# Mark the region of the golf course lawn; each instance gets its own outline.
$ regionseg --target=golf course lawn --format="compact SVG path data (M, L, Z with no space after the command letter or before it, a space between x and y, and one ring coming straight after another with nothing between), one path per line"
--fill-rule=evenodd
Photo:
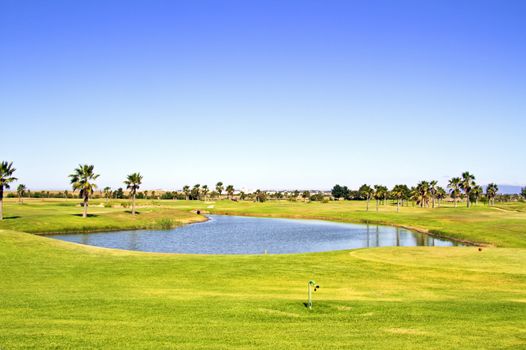
M381 206L379 213L365 211L363 202L304 203L296 202L237 203L228 201L213 203L178 201L139 201L139 215L132 218L127 209L95 207L96 199L90 209L91 217L84 219L75 215L81 212L78 201L32 200L21 206L11 200L5 203L6 220L0 222L0 349L97 348L155 349L166 348L189 349L299 349L312 348L403 349L442 348L481 349L526 349L526 205L522 203L513 206L427 209L404 207L399 214L392 205ZM292 255L247 255L213 256L144 253L84 246L26 233L83 231L174 226L203 219L189 212L192 208L241 215L316 218L355 222L366 221L408 226L457 238L492 245L488 247L393 247ZM321 288L315 293L313 311L305 308L307 281L314 278Z

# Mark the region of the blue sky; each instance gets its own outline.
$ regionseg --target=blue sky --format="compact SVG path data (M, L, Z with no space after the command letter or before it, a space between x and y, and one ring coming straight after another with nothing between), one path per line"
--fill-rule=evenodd
M441 182L466 170L473 172L480 183L525 184L526 68L526 1L127 1L1 1L0 6L0 117L2 122L1 159L14 161L19 179L31 188L67 188L67 176L78 163L93 163L100 174L99 186L120 186L125 175L136 170L144 174L144 188L179 188L188 183L215 184L218 180L246 188L329 188L336 183L356 187L365 182L390 185L436 179Z

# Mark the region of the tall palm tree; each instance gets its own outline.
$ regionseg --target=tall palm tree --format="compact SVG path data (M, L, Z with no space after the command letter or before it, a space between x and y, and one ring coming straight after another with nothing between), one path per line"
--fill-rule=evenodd
M431 198L432 204L432 208L436 207L435 206L435 201L437 194L437 188L438 182L435 180L433 180L429 182L429 193Z
M106 203L108 203L109 199L111 196L112 192L110 187L105 187L103 190L104 196L106 200Z
M79 165L79 167L74 170L74 173L69 175L71 179L71 183L73 191L80 190L79 196L83 198L83 218L87 218L88 202L90 196L97 187L94 182L100 175L94 173L94 166L85 164L86 165Z
M374 185L374 193L373 195L376 201L376 212L378 212L379 202L384 196L384 186L380 185Z
M12 162L8 163L7 161L2 161L0 164L0 220L3 220L3 197L4 189L9 189L11 183L17 180L17 178L12 176L16 169L12 167Z
M366 199L366 211L369 211L369 203L374 193L374 191L369 185L365 184L364 184L358 190L362 198Z
M487 185L486 192L486 196L488 200L488 205L490 206L495 204L495 198L497 194L499 189L496 183L491 183Z
M478 201L483 193L483 189L481 186L477 185L476 185L472 188L471 193L472 198L475 200L475 205L478 205Z
M207 195L209 191L209 189L207 185L203 185L202 188L202 193L204 197L204 201L207 201Z
M447 193L446 193L445 189L439 186L436 189L436 196L438 203L438 207L440 207L441 201L442 200L445 198L446 198Z
M133 173L129 175L128 175L126 181L125 179L124 183L127 187L128 190L130 190L130 195L132 198L132 215L135 215L135 202L137 191L142 183L143 176L139 173Z
M186 185L183 187L183 191L185 195L185 199L188 200L189 200L190 190L190 186Z
M406 191L407 186L403 185L395 185L391 191L391 195L397 200L397 212L399 212L400 208L400 203L403 198L404 198Z
M457 199L460 195L461 187L460 185L462 181L460 177L454 177L449 180L448 186L447 186L450 191L450 194L454 201L454 206L457 207Z
M471 205L471 199L470 197L472 190L476 185L474 179L475 181L475 176L470 173L466 171L462 173L460 187L464 192L466 196L467 200L467 207L469 208Z
M429 206L430 190L430 183L426 181L421 181L421 182L417 184L414 195L414 197L417 203L420 207Z
M219 197L220 200L221 198L221 196L224 189L223 182L219 181L216 185L216 192L218 193Z
M23 203L23 199L22 199L25 194L25 193L27 189L25 185L23 184L19 184L17 188L17 192L19 203Z
M232 200L233 196L235 190L233 185L229 185L226 187L226 191L229 197L230 200L231 198Z

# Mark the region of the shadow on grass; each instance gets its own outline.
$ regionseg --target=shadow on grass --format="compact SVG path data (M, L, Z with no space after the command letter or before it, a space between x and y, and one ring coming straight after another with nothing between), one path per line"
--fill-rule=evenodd
M87 217L98 217L98 215L94 214L87 214ZM81 217L84 215L82 214L71 214L71 215L79 217Z
M3 218L5 220L17 219L21 217L19 216L8 216Z
M130 210L126 210L125 213L132 214L132 211ZM138 215L141 213L138 211L136 211L135 214Z

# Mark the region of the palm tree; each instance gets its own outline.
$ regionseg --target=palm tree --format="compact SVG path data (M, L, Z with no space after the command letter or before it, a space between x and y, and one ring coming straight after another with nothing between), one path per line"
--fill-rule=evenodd
M470 197L472 189L476 186L475 181L475 176L466 171L466 172L462 173L460 187L464 192L466 196L467 200L467 207L469 208L471 204L471 200Z
M440 207L441 199L442 201L445 197L446 198L447 193L446 193L445 189L439 186L436 189L436 196L438 203L438 207Z
M486 192L486 196L488 200L488 205L490 206L495 204L495 198L497 194L499 189L496 183L491 183L487 185Z
M429 184L429 191L431 198L432 204L432 208L436 207L435 206L435 199L437 195L437 186L438 182L436 180L432 180Z
M17 178L12 176L16 169L12 167L12 162L8 163L7 161L2 161L0 164L0 220L3 220L3 197L4 189L9 189L10 185L9 184L17 180Z
M475 205L478 205L478 201L483 193L483 189L481 186L477 185L476 185L472 188L471 193L471 194L473 198L475 201Z
M378 212L379 202L384 196L384 189L385 187L381 185L374 185L374 193L373 195L376 201L376 212Z
M137 191L142 183L143 176L139 173L133 173L129 175L128 175L126 180L124 182L125 185L127 185L127 189L130 190L130 195L132 199L132 215L135 215L135 203L136 195Z
M190 187L187 185L186 184L183 188L183 192L184 192L186 198L184 199L189 200L190 191Z
M204 201L208 200L207 199L207 195L209 191L209 189L207 185L203 185L202 188L202 193L204 197Z
M361 186L358 191L359 192L361 197L365 199L366 199L366 211L369 211L369 204L370 200L374 193L374 191L369 185L365 184Z
M74 170L74 173L69 175L71 179L71 183L73 191L80 190L80 195L83 199L83 218L87 217L88 202L90 196L97 187L93 181L97 179L100 175L94 173L94 166L85 164L86 165L79 165L79 167Z
M109 199L111 196L112 192L110 187L105 187L103 190L104 196L106 200L106 203L108 203Z
M416 185L415 191L413 196L417 203L418 204L422 207L426 206L426 208L429 204L430 192L430 186L429 182L425 181L422 181Z
M454 202L454 206L457 207L457 198L459 197L461 189L461 185L460 187L461 181L462 181L460 177L454 177L450 179L447 187L449 188L451 197L453 198Z
M19 201L19 203L23 203L23 201L22 199L25 194L25 192L27 189L25 185L23 184L19 184L17 188L17 193Z
M232 200L233 196L235 190L233 185L228 185L226 188L226 192L227 192L230 200L231 198Z
M216 187L216 192L218 193L219 197L220 200L221 198L221 196L224 189L223 182L221 182L221 181L217 183L215 189Z
M397 200L397 212L399 212L400 207L400 203L403 198L404 198L406 191L407 186L405 185L395 185L391 191L392 196Z

